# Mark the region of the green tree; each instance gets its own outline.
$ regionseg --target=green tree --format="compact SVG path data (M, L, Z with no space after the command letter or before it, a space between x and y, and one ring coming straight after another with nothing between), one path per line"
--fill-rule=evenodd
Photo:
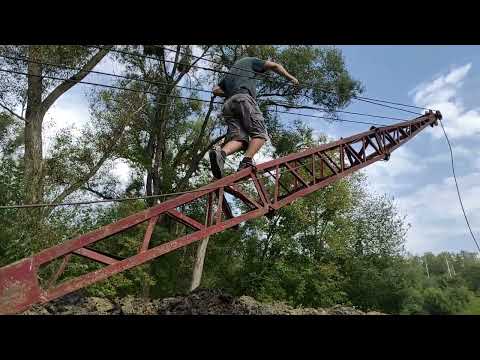
M193 67L198 59L186 56L180 68L169 62L175 59L174 55L159 47L125 47L127 51L147 55L155 60L121 54L117 59L125 65L130 84L157 95L148 95L149 102L124 133L125 145L116 147L114 156L128 161L136 170L136 176L127 188L142 193L139 186L146 175L145 190L146 195L183 191L210 181L208 164L204 160L205 153L222 139L224 132L224 125L218 116L221 109L211 99L205 103L168 96L199 97L199 93L174 86L185 83L185 79L192 80L191 84L209 89L218 81L219 75L200 72ZM269 105L272 99L323 104L331 110L347 105L350 98L362 90L359 83L348 76L340 52L333 48L319 49L308 46L247 46L235 47L227 45L223 46L202 47L202 57L231 63L239 56L249 55L272 59L291 66L300 80L305 80L306 87L300 92L295 92L276 76L261 82L258 94L259 102L267 121L275 151L274 156L279 156L313 144L311 130L297 122L294 127L285 127ZM115 116L110 115L126 105L116 100L112 92L101 92L92 100L95 128L110 128L114 126ZM182 261L183 266L191 265L194 257L177 256L172 254L170 268L177 268ZM90 188L91 193L105 194L105 185L92 180ZM165 217L158 222L170 234L176 231L174 224ZM327 86L339 91L336 96L317 90L317 86ZM189 46L179 46L174 48L188 55L193 49ZM157 264L151 268L157 278L164 275ZM173 277L164 284L178 283ZM176 277L178 273L172 272L167 276ZM163 262L160 258L155 264Z
M80 81L108 54L109 48L93 51L81 46L1 46L0 55L4 56L1 61L2 67L18 73L5 73L0 83L1 96L0 101L1 107L25 123L24 132L24 199L26 203L36 203L44 200L43 182L46 175L43 168L43 144L42 127L44 116L58 98ZM43 62L66 65L66 68L44 66ZM60 82L43 77L51 76L63 79L69 79ZM28 58L29 62L15 59L15 57ZM21 107L21 113L16 112L17 107ZM28 73L27 77L19 73Z

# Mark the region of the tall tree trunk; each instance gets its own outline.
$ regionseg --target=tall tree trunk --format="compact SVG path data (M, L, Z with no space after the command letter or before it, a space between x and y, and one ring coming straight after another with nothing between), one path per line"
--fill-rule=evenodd
M149 141L146 148L147 155L150 160L150 166L147 170L146 193L148 196L153 195L159 195L161 191L160 158L163 147L161 142L163 138L162 133L165 120L165 106L167 105L162 104L162 100L164 100L159 93L156 98L157 106L154 118L153 119L151 128ZM147 203L151 206L156 203L156 199L149 199ZM163 89L158 89L159 91Z
M28 70L29 75L28 80L27 105L25 119L25 149L24 158L25 170L24 175L25 197L25 203L38 203L43 201L43 164L42 141L42 125L43 121L42 106L42 81L41 77L42 71L42 65L35 63L28 63ZM28 57L34 61L39 60L39 47L31 46L28 51Z
M147 196L149 196L153 195L153 183L152 162L154 151L154 135L150 134L149 140L145 151L146 151L147 155L150 160L150 165L148 169L147 170L147 175L145 187L145 191ZM153 206L155 202L156 201L152 198L148 198L147 202L149 206Z

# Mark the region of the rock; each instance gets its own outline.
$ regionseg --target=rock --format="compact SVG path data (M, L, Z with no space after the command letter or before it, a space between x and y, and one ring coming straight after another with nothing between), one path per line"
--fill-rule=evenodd
M120 309L120 314L125 315L153 315L157 314L156 308L153 303L140 298L135 298L132 296L128 296L124 298L119 300L118 301L118 305Z
M375 311L370 311L365 314L367 315L386 315L386 314Z
M113 310L115 309L115 305L110 301L106 299L97 297L89 297L85 303L85 306L89 311L100 314L107 314Z
M51 315L49 311L43 306L39 305L35 305L30 309L21 314L22 315Z
M340 305L336 305L330 309L326 310L329 315L365 315L365 313L352 307L349 307Z
M93 297L86 297L79 294L67 296L44 305L36 305L22 314L25 315L74 314L145 315L206 315L210 314L221 315L386 315L375 311L365 313L352 307L337 305L331 308L294 308L282 302L262 303L249 296L241 296L236 298L217 289L199 289L187 295L151 300L129 296L111 301L103 298Z

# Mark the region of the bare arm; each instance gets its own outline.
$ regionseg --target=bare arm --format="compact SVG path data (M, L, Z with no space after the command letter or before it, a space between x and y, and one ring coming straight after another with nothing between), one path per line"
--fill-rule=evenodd
M296 85L298 85L299 81L293 76L287 72L285 68L281 65L277 63L270 61L266 61L265 64L265 69L267 70L271 70L280 75L286 78Z
M216 85L213 89L212 91L215 96L218 96L225 97L225 93L224 92L219 85Z

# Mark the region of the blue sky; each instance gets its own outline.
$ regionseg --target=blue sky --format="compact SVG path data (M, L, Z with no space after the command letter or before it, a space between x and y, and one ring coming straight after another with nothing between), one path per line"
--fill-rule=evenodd
M478 239L480 235L480 176L480 46L340 46L351 75L362 81L366 89L365 95L412 105L426 106L442 111L447 132L453 145L458 180L470 222ZM468 233L458 201L452 177L448 148L440 127L429 128L403 147L393 153L390 161L372 165L366 172L374 189L378 192L389 194L395 198L398 206L412 226L408 234L407 249L415 254L427 251L439 252L444 250L455 251L461 249L475 251L476 247ZM384 109L370 104L355 102L348 108L355 111L394 115L407 118L415 115ZM361 125L335 125L326 131L337 137L360 131ZM326 127L317 124L319 131Z
M467 212L476 237L480 237L480 46L339 46L343 53L348 69L353 77L361 81L365 87L365 96L439 109L444 114L444 124L454 147L457 175ZM460 209L452 177L448 148L440 127L427 129L410 142L393 153L389 161L374 164L365 170L373 190L393 196L401 213L407 216L407 220L411 225L407 241L407 250L414 253L467 250L475 251L475 246L467 231L464 219ZM88 102L84 94L88 86L76 86L61 98L47 116L47 133L52 134L65 127L81 127L88 119ZM333 138L350 135L365 130L368 126L349 123L326 123L319 119L311 120L301 117L318 131L326 133ZM347 110L399 117L407 119L415 115L354 101ZM125 181L128 177L128 165L117 161L113 172ZM101 63L95 70L121 72L121 67L108 60ZM341 117L375 122L381 120L347 115ZM107 82L105 77L90 75L88 81Z

